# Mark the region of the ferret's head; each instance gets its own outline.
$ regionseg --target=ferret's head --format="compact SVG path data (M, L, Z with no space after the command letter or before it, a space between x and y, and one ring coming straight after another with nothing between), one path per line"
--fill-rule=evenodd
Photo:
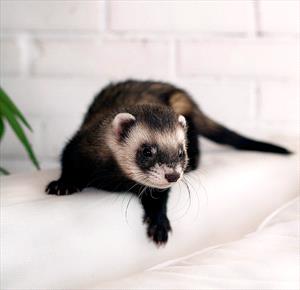
M188 161L186 149L186 119L181 115L176 115L169 107L149 106L142 106L116 114L111 123L108 143L113 155L123 172L131 179L139 183L150 187L159 188L168 188L182 177Z

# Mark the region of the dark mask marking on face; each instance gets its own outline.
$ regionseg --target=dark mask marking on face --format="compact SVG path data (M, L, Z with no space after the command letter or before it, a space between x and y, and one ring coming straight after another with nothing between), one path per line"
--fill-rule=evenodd
M157 144L142 144L137 151L136 158L136 162L140 169L145 172L148 171L157 164L160 165L165 165L171 168L175 168L179 164L184 170L186 163L186 154L181 144L177 149L159 148Z
M159 151L158 156L157 158L159 163L164 164L169 167L171 168L175 168L176 166L180 164L182 166L184 165L186 158L185 152L183 151L182 146L178 148L180 149L175 149L171 150L165 149Z
M139 167L142 171L147 171L157 163L157 153L158 155L157 145L153 144L142 144L137 151L136 158L136 162Z

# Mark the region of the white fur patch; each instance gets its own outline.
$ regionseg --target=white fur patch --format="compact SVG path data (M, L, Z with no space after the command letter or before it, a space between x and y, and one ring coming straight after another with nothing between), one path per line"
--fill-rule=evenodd
M183 115L179 115L178 119L179 123L184 127L182 128L186 128L186 120L184 116Z
M180 176L180 180L183 175L183 170L180 165L177 165L175 169L169 167L164 164L160 165L156 164L152 170L150 172L150 177L151 181L153 178L153 183L156 182L156 184L162 187L169 187L170 185L170 183L166 180L165 175L167 174L178 173Z
M171 132L163 132L165 133L156 132L153 140L157 140L156 141L159 145L171 148L178 148L180 144L185 144L185 132L182 127L178 126L176 130Z

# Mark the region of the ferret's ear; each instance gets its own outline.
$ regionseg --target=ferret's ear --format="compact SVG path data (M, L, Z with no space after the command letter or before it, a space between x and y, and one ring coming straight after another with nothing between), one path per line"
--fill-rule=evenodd
M112 126L114 134L120 142L123 138L125 138L126 134L131 126L133 125L136 119L134 116L128 113L118 113L114 118L112 122Z
M183 115L179 115L178 120L178 121L183 128L185 129L186 127L187 126L185 117Z

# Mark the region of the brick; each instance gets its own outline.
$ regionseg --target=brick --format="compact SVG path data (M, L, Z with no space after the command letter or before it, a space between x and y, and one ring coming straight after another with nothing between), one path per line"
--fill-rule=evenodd
M5 0L1 2L1 22L4 29L15 30L90 30L95 31L104 29L104 1L70 1L48 0L44 1L18 0L11 1Z
M300 33L300 2L297 0L262 0L258 2L259 8L260 18L261 32L266 33Z
M199 1L147 1L143 0L137 1L127 1L109 1L110 15L110 28L115 31L187 31L210 32L233 32L244 33L254 30L254 6L252 1L236 1L232 0L212 1L203 0Z
M231 76L254 77L291 77L297 79L299 76L299 46L296 40L224 40L220 41L183 41L179 43L179 74L186 76L200 75L211 76Z
M59 40L51 40L39 40L38 45L40 52L33 65L33 72L37 75L51 75L60 76L64 75L81 76L104 76L112 78L137 77L158 77L167 75L169 62L168 57L168 45L166 42L152 41L121 41L123 40L111 41L83 40L82 41L74 39L69 41Z
M266 121L281 121L294 122L299 124L300 118L299 120L300 107L299 98L300 94L299 87L299 83L293 83L287 82L285 83L273 82L262 82L260 89L261 95L261 118Z
M206 81L199 79L194 80L183 80L179 81L179 85L191 94L193 98L206 114L215 119L221 122L247 122L252 119L254 107L253 109L255 94L255 87L254 83L245 81Z
M0 72L1 76L5 74L12 75L16 75L20 73L21 71L21 59L22 59L20 46L16 40L11 38L2 38L0 42Z
M21 78L7 77L1 79L1 85L12 98L17 105L21 108L24 113L37 116L53 116L74 115L83 115L93 98L108 81L104 79L99 80L73 79L65 79L33 78Z

